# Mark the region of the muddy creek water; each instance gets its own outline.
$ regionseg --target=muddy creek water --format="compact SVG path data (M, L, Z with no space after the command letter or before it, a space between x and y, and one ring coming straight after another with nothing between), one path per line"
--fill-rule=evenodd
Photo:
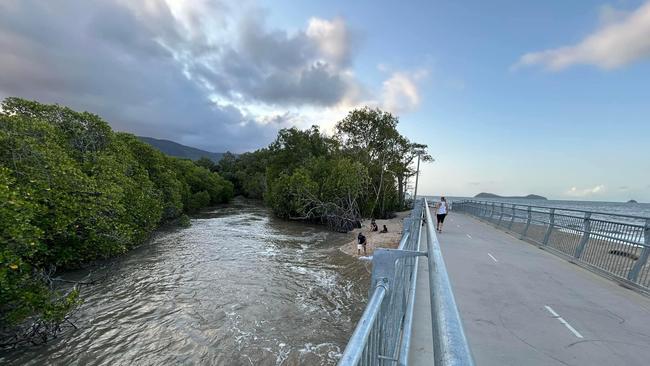
M93 270L93 276L105 277L100 283L83 288L84 303L75 317L75 323L79 327L44 345L29 347L0 354L0 363L35 365L53 364L70 365L157 365L161 364L236 365L334 365L338 359L364 308L369 277L363 265L356 259L341 253L338 249L350 236L329 232L323 228L274 219L267 209L247 200L236 200L233 204L213 209L193 217L191 227L161 230L150 241L110 264Z

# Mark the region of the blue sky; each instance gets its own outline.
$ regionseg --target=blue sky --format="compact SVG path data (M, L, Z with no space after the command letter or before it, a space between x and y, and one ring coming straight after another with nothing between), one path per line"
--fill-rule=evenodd
M536 193L559 199L623 200L633 198L650 201L650 119L650 50L636 59L610 69L582 61L563 70L551 71L541 65L513 68L523 54L577 44L606 25L608 15L619 22L643 5L642 1L603 2L582 0L533 2L511 1L425 1L408 3L384 1L362 2L309 2L308 6L294 7L291 1L272 1L277 10L271 18L278 25L288 20L293 28L301 25L294 21L316 15L327 18L342 16L353 30L360 33L362 51L354 64L361 77L379 88L385 75L377 67L380 63L396 70L427 69L430 75L418 84L421 101L415 110L400 114L402 131L412 139L429 144L436 161L423 167L422 190L430 194L471 195L483 191L511 194Z
M414 141L428 144L436 161L422 167L421 192L433 195L474 195L482 190L507 195L535 193L558 199L650 201L650 1L383 1L312 1L140 0L59 1L55 4L33 0L0 3L0 97L17 96L62 104L99 113L116 129L171 140L213 151L247 151L267 145L280 127L320 125L327 131L351 108L368 104L389 110L400 116L400 131Z

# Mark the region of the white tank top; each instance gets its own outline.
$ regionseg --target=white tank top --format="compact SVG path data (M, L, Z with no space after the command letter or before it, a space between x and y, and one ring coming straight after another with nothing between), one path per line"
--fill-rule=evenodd
M445 202L440 202L438 209L437 215L438 214L446 214L447 212L447 203Z

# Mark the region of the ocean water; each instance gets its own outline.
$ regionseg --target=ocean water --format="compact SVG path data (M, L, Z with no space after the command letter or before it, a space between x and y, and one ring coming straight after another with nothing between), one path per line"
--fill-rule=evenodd
M588 211L610 215L625 215L641 217L650 219L650 203L636 203L593 201L552 200L509 199L505 198L495 199L488 199L468 197L446 197L452 201L467 200L471 200L504 203L562 209L563 210L569 210ZM437 201L440 197L427 196L428 200L432 199Z
M585 212L591 212L592 223L592 236L598 237L604 240L611 240L633 246L646 245L646 236L644 227L650 223L650 203L633 203L589 201L551 200L512 199L505 198L491 199L481 199L469 197L448 197L453 206L454 201L472 200L482 202L493 202L497 204L505 203L518 205L521 210L525 210L527 206L533 206L533 220L546 223L549 219L548 214L548 208L555 208L556 218L556 224L560 231L579 234L583 227L582 218ZM518 211L518 220L522 220L521 215L525 216L525 212ZM428 199L437 201L440 197L426 197ZM509 213L509 205L505 212Z

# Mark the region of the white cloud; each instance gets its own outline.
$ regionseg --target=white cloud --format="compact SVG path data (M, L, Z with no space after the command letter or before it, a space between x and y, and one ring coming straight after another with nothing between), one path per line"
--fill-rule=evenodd
M379 63L377 66L377 70L381 71L382 72L389 72L390 70L390 66L387 64L383 63Z
M251 0L195 0L190 2L173 0L98 0L90 2L59 0L55 5L38 0L0 1L0 51L0 80L0 96L19 96L47 103L58 103L98 113L117 129L147 136L169 139L214 151L232 150L237 152L263 146L272 140L279 128L295 126L302 128L318 123L327 132L352 109L364 106L378 107L397 112L409 112L422 103L418 83L426 76L427 71L401 70L385 64L383 85L369 87L355 73L353 62L360 49L354 46L357 38L343 18L310 18L302 27L290 31L267 24L268 12Z
M601 10L601 27L578 44L543 51L528 53L522 56L514 68L532 65L541 65L548 69L556 71L579 64L593 65L605 69L611 69L643 59L650 58L650 0L636 10L628 14L606 7Z
M586 197L595 195L603 193L605 190L605 186L603 185L596 185L596 186L589 188L578 188L574 186L569 189L566 193L567 196L576 197Z
M421 101L421 97L417 83L428 75L427 71L422 69L414 72L405 72L401 71L393 73L388 79L383 82L381 100L381 106L391 112L398 113L411 111L418 107Z
M616 8L608 4L605 4L600 7L599 11L599 15L600 21L602 25L607 25L619 22L623 20L630 15L630 12L626 10Z
M348 27L342 18L325 19L311 18L302 28L291 31L267 25L268 12L248 0L196 0L189 2L173 0L144 0L136 2L125 0L100 0L80 3L74 0L59 0L56 5L36 0L23 0L16 2L0 2L0 71L0 96L19 96L47 103L58 103L100 114L115 128L143 135L168 139L215 151L252 149L270 143L279 128L295 125L305 127L323 119L325 115L340 116L339 109L372 98L352 71L351 62L356 54Z
M335 18L331 20L327 20L318 18L310 18L306 31L306 35L317 43L320 51L328 60L338 65L343 65L349 63L350 53L350 35L345 22L342 18Z

